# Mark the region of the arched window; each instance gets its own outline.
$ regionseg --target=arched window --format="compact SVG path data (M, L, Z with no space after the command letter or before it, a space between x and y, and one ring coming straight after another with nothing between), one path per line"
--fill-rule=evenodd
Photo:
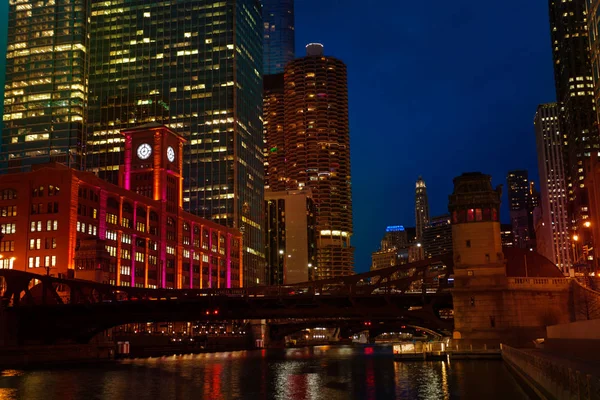
M150 220L153 221L158 221L158 214L156 212L152 211L150 211Z
M175 224L174 219L172 217L168 217L167 220L167 226L174 226Z
M34 189L32 195L32 197L42 197L44 194L44 186L39 186L39 187Z
M189 231L190 229L190 227L188 223L186 221L183 225L183 230L185 231Z
M8 200L17 199L17 193L15 190L11 189L6 189L1 192L1 199L4 200Z
M107 206L108 208L118 210L119 206L119 201L116 199L112 197L109 197L107 200Z
M200 231L198 226L194 226L194 234L197 235L198 235Z
M142 218L146 219L145 218L147 215L146 210L142 207L137 207L136 213L137 215L138 221L141 217Z
M131 214L133 213L133 209L132 205L126 202L124 202L123 207L123 212L126 213Z

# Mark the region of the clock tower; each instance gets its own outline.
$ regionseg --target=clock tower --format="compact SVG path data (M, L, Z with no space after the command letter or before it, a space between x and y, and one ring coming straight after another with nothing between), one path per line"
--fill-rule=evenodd
M155 123L151 123L134 128L121 131L125 138L125 145L124 164L121 168L120 175L120 185L124 188L153 199L166 202L167 211L175 212L183 206L182 189L183 179L182 175L183 163L183 144L186 140L165 126Z

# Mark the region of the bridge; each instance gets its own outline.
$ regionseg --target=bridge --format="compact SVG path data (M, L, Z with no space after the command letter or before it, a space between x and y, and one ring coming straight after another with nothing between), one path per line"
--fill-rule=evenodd
M399 326L406 325L418 326L437 332L451 332L453 320L445 318L452 307L452 296L448 289L453 271L452 257L443 256L426 260L350 276L283 286L255 287L232 289L153 289L117 286L81 280L60 278L7 269L0 269L0 316L5 342L12 340L19 344L50 344L70 342L86 343L95 335L109 328L130 323L161 322L167 321L270 320L273 325L280 325L279 334L316 322L327 322L354 329L365 321L375 324L372 329L381 330L381 325Z

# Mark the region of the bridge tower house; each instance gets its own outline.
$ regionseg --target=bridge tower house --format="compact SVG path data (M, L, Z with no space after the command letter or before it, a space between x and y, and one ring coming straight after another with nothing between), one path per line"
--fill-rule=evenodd
M449 210L452 216L452 227L455 277L453 293L454 319L454 339L484 342L490 344L497 342L519 345L530 343L534 339L544 337L548 325L569 322L572 318L570 299L569 281L552 262L535 252L518 249L502 249L499 216L501 188L492 189L491 176L478 173L466 173L454 179L454 190L449 199Z
M455 331L453 339L489 339L499 335L498 328L503 323L502 294L507 287L506 266L502 250L499 215L501 199L501 186L493 190L490 176L480 173L466 173L454 179L454 191L449 197L449 209L452 220L453 251L454 257L454 287L453 294Z

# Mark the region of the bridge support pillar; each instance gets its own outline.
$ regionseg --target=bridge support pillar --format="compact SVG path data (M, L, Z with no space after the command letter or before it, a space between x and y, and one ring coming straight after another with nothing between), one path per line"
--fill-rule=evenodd
M18 345L18 339L17 324L15 320L5 311L0 308L0 347L13 346Z
M249 324L250 328L250 332L251 346L254 348L267 348L269 343L269 331L268 326L266 320L262 319L263 320L250 320Z

